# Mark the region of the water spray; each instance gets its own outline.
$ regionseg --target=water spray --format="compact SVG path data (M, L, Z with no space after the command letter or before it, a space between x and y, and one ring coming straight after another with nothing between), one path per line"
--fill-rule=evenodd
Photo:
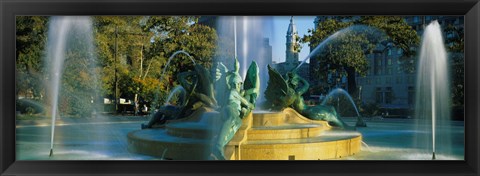
M238 54L237 56L237 31L236 27L237 29L236 25L237 21L236 23L236 16L234 16L234 28L233 26L234 30L234 58L237 58Z
M60 90L61 80L63 72L63 67L66 55L67 38L69 33L73 31L78 32L86 32L86 39L87 43L93 43L92 38L92 34L91 29L92 23L90 18L86 17L52 17L49 26L49 30L47 40L47 54L46 58L51 60L46 61L53 64L50 69L50 75L52 76L50 84L52 85L50 90L51 100L51 141L49 155L51 158L53 155L54 139L55 133L55 129L56 119L59 114L58 109L59 94ZM93 53L93 47L89 47L89 51L86 53Z
M450 113L448 105L448 99L450 98L450 94L448 86L449 84L448 67L447 69L448 59L447 53L443 42L442 31L438 21L432 21L425 29L424 33L423 33L419 59L416 94L417 98L416 108L417 114L427 117L431 117L431 140L426 140L431 142L432 156L432 160L436 159L436 142L445 143L450 142L449 136L442 135L442 138L437 139L436 137L437 129L437 122L442 123L442 121L436 119L444 119L449 117ZM426 100L427 102L424 106L421 102ZM429 97L430 99L431 103L428 103ZM447 152L442 149L442 153Z
M435 109L436 111L435 104L435 87L434 89L435 81L435 70L433 69L431 69L431 86L432 106L432 149L433 153L432 156L432 160L435 160L435 120L436 114Z
M370 35L374 35L379 37L387 35L384 32L369 26L365 25L352 25L354 26L347 27L340 30L334 33L318 44L302 61L295 69L297 69L301 67L304 63L316 54L328 43L333 40L339 37L344 37L347 32L356 31L367 33L369 30L374 32L369 33Z
M165 73L172 59L177 55L181 53L186 55L191 60L194 65L196 65L196 63L192 56L190 54L183 50L181 50L174 52L168 59L168 60L165 66L162 71L159 81L162 81L164 79ZM158 99L158 95L157 93L155 100L156 103ZM158 91L160 88L161 87L158 87Z
M180 51L177 51L170 56L163 70L160 78L159 81L162 81L165 74L166 70L170 63L173 58L177 55L181 53L182 53L189 57L189 58L195 66L196 64L196 63L191 55L183 50L178 50Z

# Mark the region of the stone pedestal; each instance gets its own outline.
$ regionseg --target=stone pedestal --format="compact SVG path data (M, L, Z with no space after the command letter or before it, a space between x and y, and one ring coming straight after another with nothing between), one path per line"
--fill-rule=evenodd
M288 108L280 112L255 112L243 119L243 124L226 147L225 152L226 157L231 160L314 160L333 159L353 155L360 151L361 143L361 136L359 132L339 129L332 127L325 121L318 121L307 119L292 109ZM180 160L205 160L212 159L211 153L214 136L219 127L220 119L219 113L206 109L202 109L190 116L179 121L172 121L160 128L134 131L128 134L128 143L129 151L142 154L151 155L167 159Z

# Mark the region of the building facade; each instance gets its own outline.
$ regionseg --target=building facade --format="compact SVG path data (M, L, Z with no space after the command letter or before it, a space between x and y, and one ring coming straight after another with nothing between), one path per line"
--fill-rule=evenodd
M413 109L415 101L416 69L416 55L411 61L414 65L413 70L407 70L403 68L401 57L403 56L402 49L388 45L387 48L382 48L367 56L368 63L370 68L365 77L357 76L357 84L360 91L361 98L366 103L375 103L386 109ZM437 20L443 30L450 25L459 28L463 28L463 16L409 16L404 18L405 20L417 33L421 38L425 26L434 20ZM445 30L443 35L446 45L451 45L452 43L446 42L453 37L451 33L446 33Z
M364 103L373 103L385 109L410 109L414 108L415 98L416 72L416 56L410 59L399 59L404 56L401 49L393 46L393 44L388 44L384 46L378 45L372 54L367 55L368 70L365 76L356 75L356 80L358 93L357 97ZM450 25L462 29L464 22L463 16L407 16L403 19L416 31L418 36L421 37L423 33L424 27L434 20L438 21L443 30ZM317 84L327 82L337 76L332 73L327 73L327 80L311 80ZM324 16L322 17L317 17L314 22L316 26L323 20L334 17ZM346 87L347 81L341 81L344 77L337 78L339 87ZM446 41L456 36L451 33L443 33L444 39ZM312 58L310 63L313 67L324 64L318 63L317 59ZM403 63L405 61L411 62L413 69L405 69ZM447 46L453 44L446 42Z

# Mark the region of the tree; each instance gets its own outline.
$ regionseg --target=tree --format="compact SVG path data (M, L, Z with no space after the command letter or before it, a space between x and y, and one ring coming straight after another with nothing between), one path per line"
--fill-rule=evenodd
M214 29L196 23L198 17L157 16L153 17L131 16L97 16L93 18L94 44L87 43L81 35L74 33L67 37L67 48L62 78L62 83L60 104L62 113L88 115L87 110L92 108L92 102L103 102L103 97L117 95L118 98L137 99L138 96L147 101L152 102L159 96L157 100L161 101L165 99L169 88L178 84L175 77L176 73L191 70L193 65L189 58L183 55L178 55L167 69L165 79L160 80L161 72L166 65L167 60L174 51L183 50L191 54L196 62L208 67L212 64L212 60L215 50L217 37ZM18 16L16 20L17 33L16 37L17 75L17 95L24 94L38 98L44 96L45 89L41 80L46 80L48 72L46 66L47 62L43 62L46 48L48 17L40 17ZM101 86L95 85L97 79L101 82ZM94 48L94 52L88 52L88 48Z
M17 75L16 88L17 98L21 94L32 94L31 96L38 98L42 97L44 91L41 80L43 80L43 63L42 59L45 53L44 50L46 43L48 17L42 16L16 16L16 65Z
M356 95L356 82L355 78L356 74L365 75L368 68L367 60L366 56L371 53L380 46L380 48L387 49L390 47L397 47L402 49L406 59L411 57L416 52L410 47L418 45L419 39L414 30L406 23L402 17L394 16L362 16L358 17L346 16L341 16L327 19L318 23L317 30L309 30L309 35L305 35L300 42L309 43L310 48L315 48L323 41L336 32L355 25L360 25L338 33L338 36L333 38L331 42L326 43L324 48L317 55L321 63L325 63L325 65L314 67L319 69L314 71L315 75L321 77L322 72L345 74L348 80L348 92L352 95Z
M447 49L452 60L451 64L452 64L451 70L452 76L452 85L451 89L452 93L452 105L457 106L464 106L464 75L465 71L464 58L464 31L463 27L459 27L451 25L449 25L443 30L446 35L445 43L447 44Z
M153 43L149 49L154 52L149 53L164 58L169 58L175 51L183 50L190 54L196 62L207 67L211 66L216 47L216 43L218 38L215 32L215 30L207 26L195 23L198 21L198 17L190 16L157 16L153 17L149 17L144 26L144 31L153 31L156 35L152 38ZM175 66L180 66L191 69L192 64L189 58L184 55L178 55L174 62Z
M143 31L141 27L141 23L144 17L136 16L98 16L94 18L95 39L98 57L103 68L102 70L103 90L105 95L114 95L116 88L115 88L122 79L129 78L130 76L123 74L130 74L129 70L135 73L131 74L141 77L140 72L143 72L143 67L144 48L150 46L149 37L154 34ZM117 97L121 97L123 92L117 92ZM117 81L115 83L115 77L117 77ZM130 80L124 80L128 82Z
M166 70L165 74L160 82L162 84L166 84L165 89L161 90L166 90L178 84L175 77L178 73L193 70L193 63L187 55L180 54L176 55L171 61L167 67L168 58L175 52L181 50L185 51L191 55L195 63L200 64L208 68L212 65L212 61L214 56L218 37L217 36L215 30L205 25L197 24L198 17L186 16L156 16L152 17L148 17L143 27L144 31L149 31L153 32L152 43L148 49L147 57L154 58L158 66L154 74L158 78L162 77L161 73L165 68ZM167 96L158 97L156 104L159 104Z
M363 16L358 23L363 24L377 28L384 32L387 38L382 40L377 40L371 43L380 43L386 50L392 47L396 47L401 49L403 54L400 59L402 64L402 68L404 72L412 73L416 66L415 57L412 57L417 55L417 48L420 42L420 38L415 30L407 23L403 17L399 16Z
M133 100L139 97L147 103L147 106L155 100L158 105L166 98L169 88L176 85L175 77L176 73L189 70L193 68L193 64L187 56L183 55L177 55L166 69L166 75L162 77L161 73L166 66L169 57L175 52L179 50L184 50L192 55L196 63L208 66L211 62L215 48L217 38L214 30L206 26L195 24L197 17L189 17L160 16L144 17L134 17L103 16L99 17L95 17L95 26L97 51L103 67L103 87L105 95L114 95L115 86L117 86L116 96Z
M100 67L97 63L96 57L93 48L93 34L89 27L86 23L85 26L81 27L72 26L65 35L65 54L62 72L59 98L59 111L64 114L83 117L90 117L99 105L98 97L102 95L97 91L101 88L99 79L100 71Z

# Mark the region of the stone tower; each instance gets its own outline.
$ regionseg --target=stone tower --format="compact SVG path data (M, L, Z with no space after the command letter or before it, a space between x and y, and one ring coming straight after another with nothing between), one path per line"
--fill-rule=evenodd
M290 20L290 23L287 31L286 38L286 63L292 63L297 64L299 56L298 55L298 50L294 47L299 46L299 39L297 30L293 20L293 15Z

